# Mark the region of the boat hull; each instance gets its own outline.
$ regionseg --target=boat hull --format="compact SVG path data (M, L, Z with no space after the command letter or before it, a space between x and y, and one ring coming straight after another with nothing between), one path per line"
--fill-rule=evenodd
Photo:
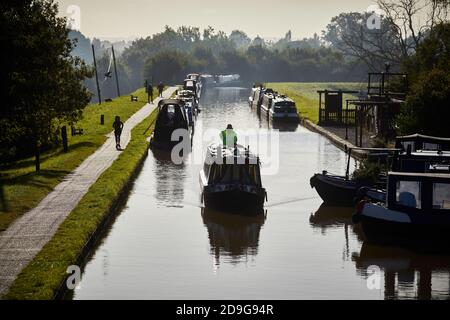
M414 214L390 210L382 206L370 204L365 204L361 214L354 214L354 222L361 223L362 229L366 238L370 242L379 244L409 246L416 248L429 250L450 250L450 218L445 215L429 213Z
M340 206L353 206L359 188L364 186L354 182L346 180L342 177L338 177L330 176L322 174L315 174L310 180L311 187L315 188L317 192L324 202L329 205Z
M246 186L234 185L236 186L226 186L227 190L219 191L212 187L206 186L203 191L203 200L206 207L220 209L232 212L238 212L242 214L255 215L260 214L263 210L266 193L264 188L259 188L252 192L245 191Z

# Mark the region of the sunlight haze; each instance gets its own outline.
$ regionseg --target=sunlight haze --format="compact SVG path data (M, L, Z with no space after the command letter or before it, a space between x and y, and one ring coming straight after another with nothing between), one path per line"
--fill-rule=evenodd
M60 16L65 16L68 5L76 5L80 7L81 21L81 32L89 37L110 38L126 38L145 37L163 31L165 24L175 28L183 25L196 26L202 29L210 25L217 30L223 30L228 34L233 30L237 29L245 31L250 37L260 36L266 38L280 38L290 29L294 39L310 37L315 33L320 34L333 17L342 12L365 11L370 5L374 4L374 0L345 0L341 1L329 0L308 1L302 0L284 0L278 1L256 0L229 0L225 1L209 0L198 0L194 1L174 0L169 2L149 0L132 0L128 1L108 0L59 0Z

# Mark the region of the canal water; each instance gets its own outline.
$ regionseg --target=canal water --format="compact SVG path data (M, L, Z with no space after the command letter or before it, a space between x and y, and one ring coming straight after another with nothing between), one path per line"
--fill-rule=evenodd
M404 249L379 247L366 243L361 232L351 224L352 208L326 208L308 181L312 175L325 169L333 173L341 174L345 172L346 156L325 138L300 126L274 128L247 106L249 90L240 88L211 88L205 92L201 102L202 111L197 122L192 152L182 164L174 164L167 155L150 151L126 203L85 267L79 287L74 292L73 299L388 299L449 298L449 278L450 258L443 256L425 256ZM202 208L200 197L199 174L203 163L191 158L207 146L201 133L210 128L222 130L229 123L240 129L265 129L272 133L279 132L279 166L277 172L263 175L263 184L269 194L264 216L252 217L237 216ZM263 163L270 160L260 156Z

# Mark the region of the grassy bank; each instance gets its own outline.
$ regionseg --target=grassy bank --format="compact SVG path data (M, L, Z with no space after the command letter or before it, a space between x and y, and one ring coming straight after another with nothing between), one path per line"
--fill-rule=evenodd
M317 124L318 119L319 96L317 91L326 89L331 90L365 90L364 85L357 83L340 83L334 82L336 83L268 83L266 86L275 90L282 94L286 94L295 101L298 110L301 117L306 118ZM354 99L354 96L344 95L344 99Z
M69 265L76 264L77 258L86 242L95 231L100 222L109 214L112 207L117 201L118 197L129 182L139 162L147 154L148 146L146 139L152 131L156 114L156 109L151 115L132 130L131 140L126 149L112 165L99 178L91 187L88 192L82 199L78 205L61 225L52 240L47 243L43 249L21 273L11 287L5 299L52 299L66 275L66 270Z
M76 128L83 128L85 134L78 136L71 136L68 128L69 152L65 154L61 148L47 152L42 155L41 171L35 174L34 158L23 159L7 166L0 167L0 178L3 182L3 196L6 207L0 206L0 231L5 230L15 219L35 206L68 174L105 142L107 134L112 131L112 123L116 115L121 116L122 122L126 120L144 105L147 99L144 89L140 89L132 94L138 96L138 102L132 102L129 95L116 98L112 102L88 105L83 113L83 119L76 124ZM100 126L100 117L103 113L105 117L105 124Z

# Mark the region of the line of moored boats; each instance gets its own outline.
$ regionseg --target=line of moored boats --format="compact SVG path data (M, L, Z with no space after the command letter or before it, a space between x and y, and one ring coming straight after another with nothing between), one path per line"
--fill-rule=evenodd
M267 198L266 191L262 186L260 170L260 159L250 151L250 147L237 144L229 145L223 144L212 144L207 147L204 165L200 173L199 181L202 189L201 200L206 207L216 208L224 210L244 212L248 214L262 213L264 202ZM155 128L150 141L150 148L168 151L184 139L190 140L188 145L192 145L192 140L197 116L200 111L199 106L199 101L203 90L205 90L208 83L208 77L198 73L188 74L183 83L183 89L176 91L176 97L171 99L162 99L158 104L158 113L155 124ZM179 139L172 134L178 129L184 129L188 134Z
M369 159L385 163L388 169L374 181L353 179L349 173L351 157L356 148L347 150L348 158L346 174L342 176L330 174L326 171L316 174L310 179L310 183L326 204L334 206L356 206L356 212L353 217L354 222L361 225L366 237L376 242L415 243L438 243L448 245L450 238L450 138L433 137L416 134L411 136L397 137L395 148L357 148L368 152ZM259 157L251 152L249 146L234 145L228 146L224 143L208 145L205 160L199 179L202 190L201 198L206 207L222 209L243 210L246 214L261 213L267 197L266 189L262 186ZM189 74L174 99L162 99L157 107L159 111L151 141L151 148L170 149L181 141L172 141L172 133L177 129L185 129L192 134L185 138L191 141L199 108L199 100L202 92L205 88L204 78L199 74ZM254 87L249 98L249 105L273 121L298 121L298 116L294 101L269 89L261 87Z
M256 109L257 113L265 117L270 121L295 122L299 122L299 118L295 102L285 95L280 94L272 89L261 86L255 86L252 90L248 101L250 107Z
M314 175L310 180L311 187L315 188L318 193L325 203L332 206L351 206L356 205L356 211L353 217L353 222L361 225L365 235L371 242L431 247L448 247L450 240L450 138L431 137L418 134L407 136L397 137L395 148L391 149L380 149L370 148L362 149L369 152L369 159L383 163L388 167L387 172L381 173L376 181L357 180L350 177L349 171L351 152L355 149L349 149L346 174L342 176L330 174L326 171Z

